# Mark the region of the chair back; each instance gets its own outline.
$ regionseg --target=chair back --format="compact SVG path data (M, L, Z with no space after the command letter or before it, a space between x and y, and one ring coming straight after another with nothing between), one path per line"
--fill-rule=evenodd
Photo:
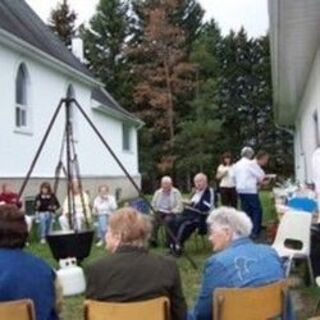
M84 304L84 319L87 320L154 320L170 320L169 303L168 298L164 297L138 302L121 303L101 302L90 300L86 300Z
M288 249L286 243L288 240L300 242L302 247L299 249L294 249L295 253L300 253L306 255L310 254L311 231L312 215L301 211L287 211L283 216L280 222L277 232L275 240L272 246L278 251L280 252L284 249Z
M272 284L256 288L218 288L214 293L214 315L213 320L261 320L272 319L281 315L283 319L287 319L285 313L287 301L287 286L285 281L280 281Z
M0 319L21 320L36 320L35 314L34 307L32 300L26 299L25 300L21 300L6 302L1 302L0 305Z

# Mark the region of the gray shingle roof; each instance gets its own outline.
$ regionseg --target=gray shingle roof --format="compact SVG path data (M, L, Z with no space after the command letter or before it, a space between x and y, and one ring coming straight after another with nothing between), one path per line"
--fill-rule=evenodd
M33 46L86 75L87 76L94 78L87 68L68 50L64 44L46 25L29 6L24 0L0 0L0 28L27 42Z
M135 122L142 124L143 122L138 118L134 115L126 110L117 103L108 92L99 87L95 87L92 91L92 93L91 98L98 102L99 103L103 106L111 108L113 110L122 114L127 118Z

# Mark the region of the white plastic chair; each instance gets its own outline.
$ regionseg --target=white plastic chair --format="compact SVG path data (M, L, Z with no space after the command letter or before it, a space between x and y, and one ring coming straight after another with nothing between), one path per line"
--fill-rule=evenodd
M307 212L299 211L287 211L283 216L280 222L278 230L276 236L275 240L272 246L278 253L280 257L288 258L288 266L286 272L286 276L289 276L293 259L306 259L308 266L309 274L311 283L314 284L314 279L310 256L311 238L311 232L312 214ZM288 247L284 243L289 240L301 242L301 249L296 249Z

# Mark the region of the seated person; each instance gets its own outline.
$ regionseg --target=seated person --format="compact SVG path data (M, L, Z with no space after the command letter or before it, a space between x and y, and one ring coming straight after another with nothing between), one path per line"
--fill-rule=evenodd
M0 194L0 205L6 204L10 205L14 205L18 207L17 208L21 209L22 205L22 201L18 198L18 194L14 189L13 185L10 183L3 183L2 187L2 191ZM28 232L30 232L32 227L32 221L33 221L32 217L25 215L25 219L27 224L28 230Z
M68 196L65 198L62 209L62 214L59 219L60 224L63 231L67 231L71 229L69 223L70 221L73 229L78 230L82 230L85 220L85 215L90 223L91 217L90 200L88 194L85 192L80 190L80 186L78 180L73 180L72 183L72 191L70 197L72 200L71 206L71 210L75 210L74 214L71 214L71 218L69 215L69 205Z
M206 234L207 230L206 225L206 221L207 215L209 211L213 206L214 201L213 197L213 191L209 188L206 174L198 173L194 178L195 192L192 197L190 201L185 202L185 208L182 215L178 216L175 220L169 224L172 231L176 239L172 239L171 242L170 247L174 254L179 255L183 246L185 241L189 238L196 229L198 229L200 234Z
M151 239L151 243L156 246L158 241L158 231L161 224L164 223L166 224L167 228L170 226L170 222L175 218L175 214L181 213L183 209L182 198L181 194L179 190L173 187L172 180L170 176L164 176L161 180L161 187L156 191L154 195L151 203L154 210L156 211L153 222L153 230ZM169 245L169 235L167 231L166 233L167 245Z
M204 267L202 283L197 301L194 308L189 314L188 320L211 320L213 316L213 295L216 288L228 288L257 287L266 285L280 280L285 277L281 261L276 251L269 246L265 245L258 245L251 241L249 237L251 233L253 225L250 219L245 213L229 207L222 207L211 212L207 220L210 231L210 241L212 242L213 250L218 253L211 256L206 262Z
M55 274L51 268L42 260L28 253L23 250L28 235L27 228L23 213L19 211L17 207L13 205L1 205L0 210L0 302L4 302L13 301L21 299L31 299L35 307L36 318L43 320L54 320L58 319L57 313L55 309L56 296L54 283L56 278Z
M111 254L102 258L91 265L87 270L87 283L86 298L94 300L112 302L130 302L146 300L164 296L168 297L170 300L171 319L178 320L186 320L186 303L182 291L179 271L175 262L169 258L156 255L148 252L147 246L148 240L151 230L151 224L147 216L144 215L132 208L127 207L117 211L110 216L106 237L106 248Z

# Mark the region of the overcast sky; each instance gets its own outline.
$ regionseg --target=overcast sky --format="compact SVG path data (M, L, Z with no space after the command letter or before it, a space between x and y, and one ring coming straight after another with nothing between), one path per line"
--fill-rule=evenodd
M267 0L198 0L206 12L205 19L215 18L215 19L219 24L224 34L228 33L230 29L239 30L242 25L244 26L250 36L254 37L263 35L267 32L268 26ZM78 14L78 23L89 20L94 13L95 7L99 0L69 0L70 5ZM56 6L57 0L26 0L44 21L47 22L51 9Z

